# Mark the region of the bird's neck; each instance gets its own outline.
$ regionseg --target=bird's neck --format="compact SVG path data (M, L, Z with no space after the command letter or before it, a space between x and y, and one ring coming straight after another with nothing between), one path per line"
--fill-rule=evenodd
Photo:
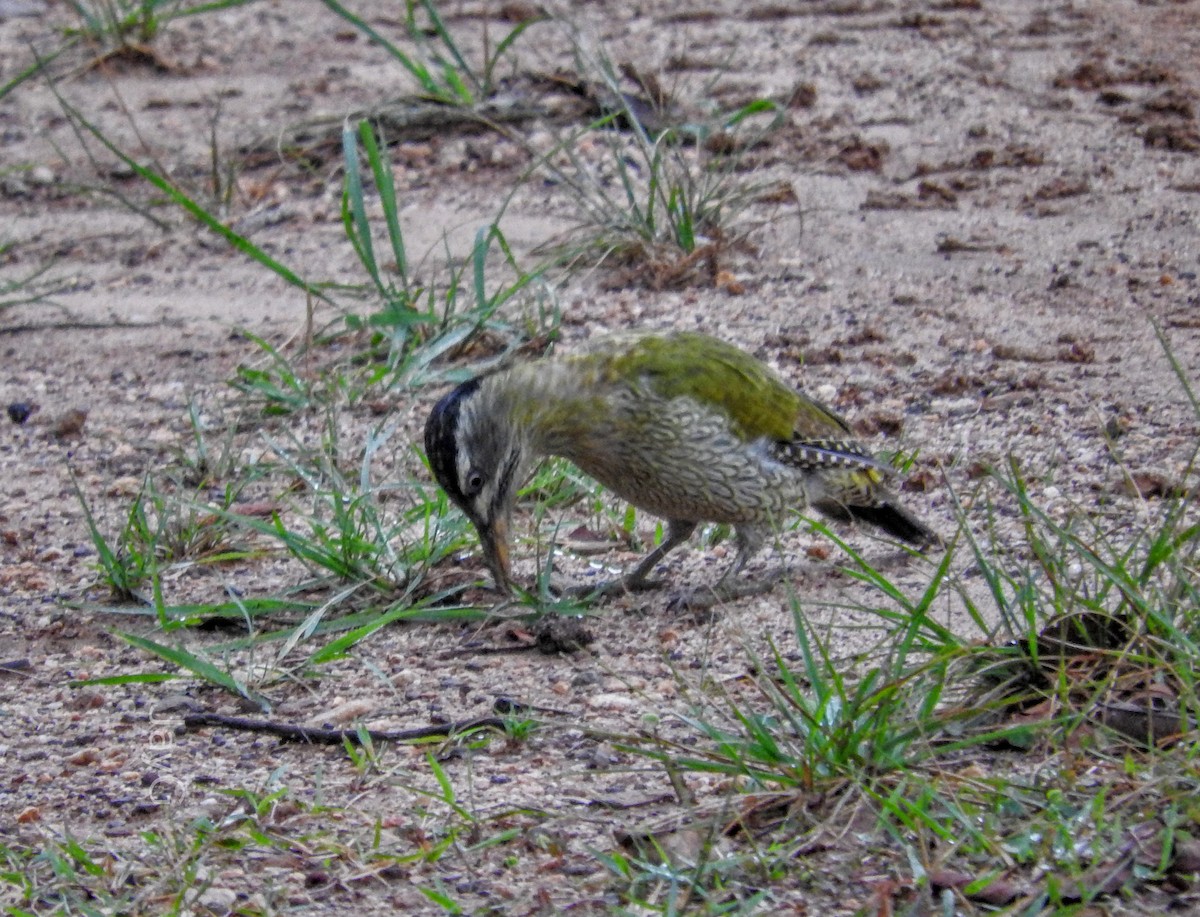
M531 456L567 455L571 446L589 426L595 423L596 406L594 397L584 393L584 380L563 364L551 361L515 365L488 380L497 413L507 418L513 431L522 440L524 451Z

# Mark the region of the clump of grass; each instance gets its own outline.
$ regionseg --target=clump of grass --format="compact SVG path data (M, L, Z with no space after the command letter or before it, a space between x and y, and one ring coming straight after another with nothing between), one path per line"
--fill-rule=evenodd
M254 557L262 550L248 543L235 521L240 517L235 510L245 493L270 473L268 469L245 461L231 429L216 444L212 441L195 401L188 406L192 433L192 449L178 448L175 460L145 479L126 511L124 521L115 535L106 535L93 513L88 499L76 482L75 489L97 557L101 583L109 587L115 601L154 604L144 589L162 569L173 564L205 564L217 566Z
M497 71L524 32L543 18L538 16L526 18L516 24L493 46L485 17L481 37L481 51L477 63L472 63L460 37L447 27L433 0L405 0L404 31L413 51L406 50L388 39L364 19L336 0L322 0L326 7L381 46L412 78L427 99L455 106L474 106L492 96L498 88Z
M121 44L133 42L146 43L153 40L162 26L164 16L176 13L184 4L176 0L99 0L68 0L68 6L78 19L77 32L91 42L111 41Z
M566 195L576 213L577 226L546 247L556 258L571 265L606 263L627 270L628 277L658 288L717 277L722 259L742 244L749 229L738 222L746 207L764 191L765 185L745 176L745 155L783 121L779 105L762 97L727 111L688 111L649 76L631 67L624 68L636 85L628 89L606 55L591 56L577 48L581 79L599 97L602 117L558 140L550 150L531 150L536 162L531 172L545 178Z
M249 3L254 0L68 0L66 5L75 18L75 24L56 26L52 47L33 50L33 60L0 87L0 100L29 80L44 76L54 79L56 74L79 65L74 50L81 48L91 55L83 67L98 67L120 58L166 70L171 68L153 49L153 41L170 22L180 18L204 14Z
M497 221L477 230L470 252L460 259L448 255L444 278L438 283L422 283L412 269L399 214L399 208L389 157L371 122L365 120L343 131L343 157L345 176L342 211L346 234L363 268L379 307L364 319L352 316L348 320L349 329L370 331L372 346L385 348L389 385L416 385L429 380L428 367L482 333L489 332L512 339L523 335L500 318L504 307L532 292L538 310L531 322L537 333L545 333L545 324L558 321L553 307L545 307L546 290L541 284L542 270L522 271ZM489 254L495 245L512 280L489 284ZM377 232L368 218L367 189L372 187L383 213L383 232ZM390 260L381 259L376 235L383 235Z

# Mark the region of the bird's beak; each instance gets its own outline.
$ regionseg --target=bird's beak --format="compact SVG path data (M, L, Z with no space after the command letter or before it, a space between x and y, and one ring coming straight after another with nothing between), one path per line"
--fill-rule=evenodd
M486 562L494 577L497 591L505 595L511 594L510 584L511 574L509 551L509 524L506 516L500 515L487 524L478 526Z

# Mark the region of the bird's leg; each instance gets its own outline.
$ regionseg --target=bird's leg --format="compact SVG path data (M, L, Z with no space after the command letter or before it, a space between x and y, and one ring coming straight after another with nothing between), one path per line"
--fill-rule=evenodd
M630 572L620 579L625 588L632 591L659 587L663 582L647 579L659 562L673 549L687 540L697 527L695 522L675 520L669 520L666 538L655 548Z
M679 520L669 520L667 534L663 541L643 558L632 571L617 579L605 582L597 586L581 585L570 590L580 595L610 595L657 588L662 585L662 580L652 580L648 578L660 561L672 550L690 537L696 526L695 522Z
M738 552L732 564L713 587L698 589L680 599L680 603L690 609L705 609L721 602L758 595L768 592L779 582L786 570L786 566L782 566L757 579L738 582L737 577L747 563L761 548L765 540L765 533L760 527L741 525L736 530Z
M726 571L716 585L718 590L728 586L737 576L751 557L760 550L765 539L762 531L758 527L742 525L736 528L736 539L738 550L733 563Z

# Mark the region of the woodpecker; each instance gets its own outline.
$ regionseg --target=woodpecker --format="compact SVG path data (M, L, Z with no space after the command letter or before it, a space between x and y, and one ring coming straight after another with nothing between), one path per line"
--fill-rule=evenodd
M864 521L903 541L922 547L936 541L936 534L900 505L886 484L892 471L856 442L846 422L831 409L793 388L768 366L741 349L710 336L690 331L605 336L588 343L579 352L512 364L466 381L437 401L425 425L425 450L436 480L476 528L487 564L501 593L511 593L510 522L517 491L545 456L562 456L632 505L667 521L666 538L622 578L599 588L601 592L631 591L660 585L649 578L658 563L705 521L733 525L738 549L734 562L718 583L716 593L731 596L767 591L774 581L735 586L736 575L791 513L809 506L834 519Z

